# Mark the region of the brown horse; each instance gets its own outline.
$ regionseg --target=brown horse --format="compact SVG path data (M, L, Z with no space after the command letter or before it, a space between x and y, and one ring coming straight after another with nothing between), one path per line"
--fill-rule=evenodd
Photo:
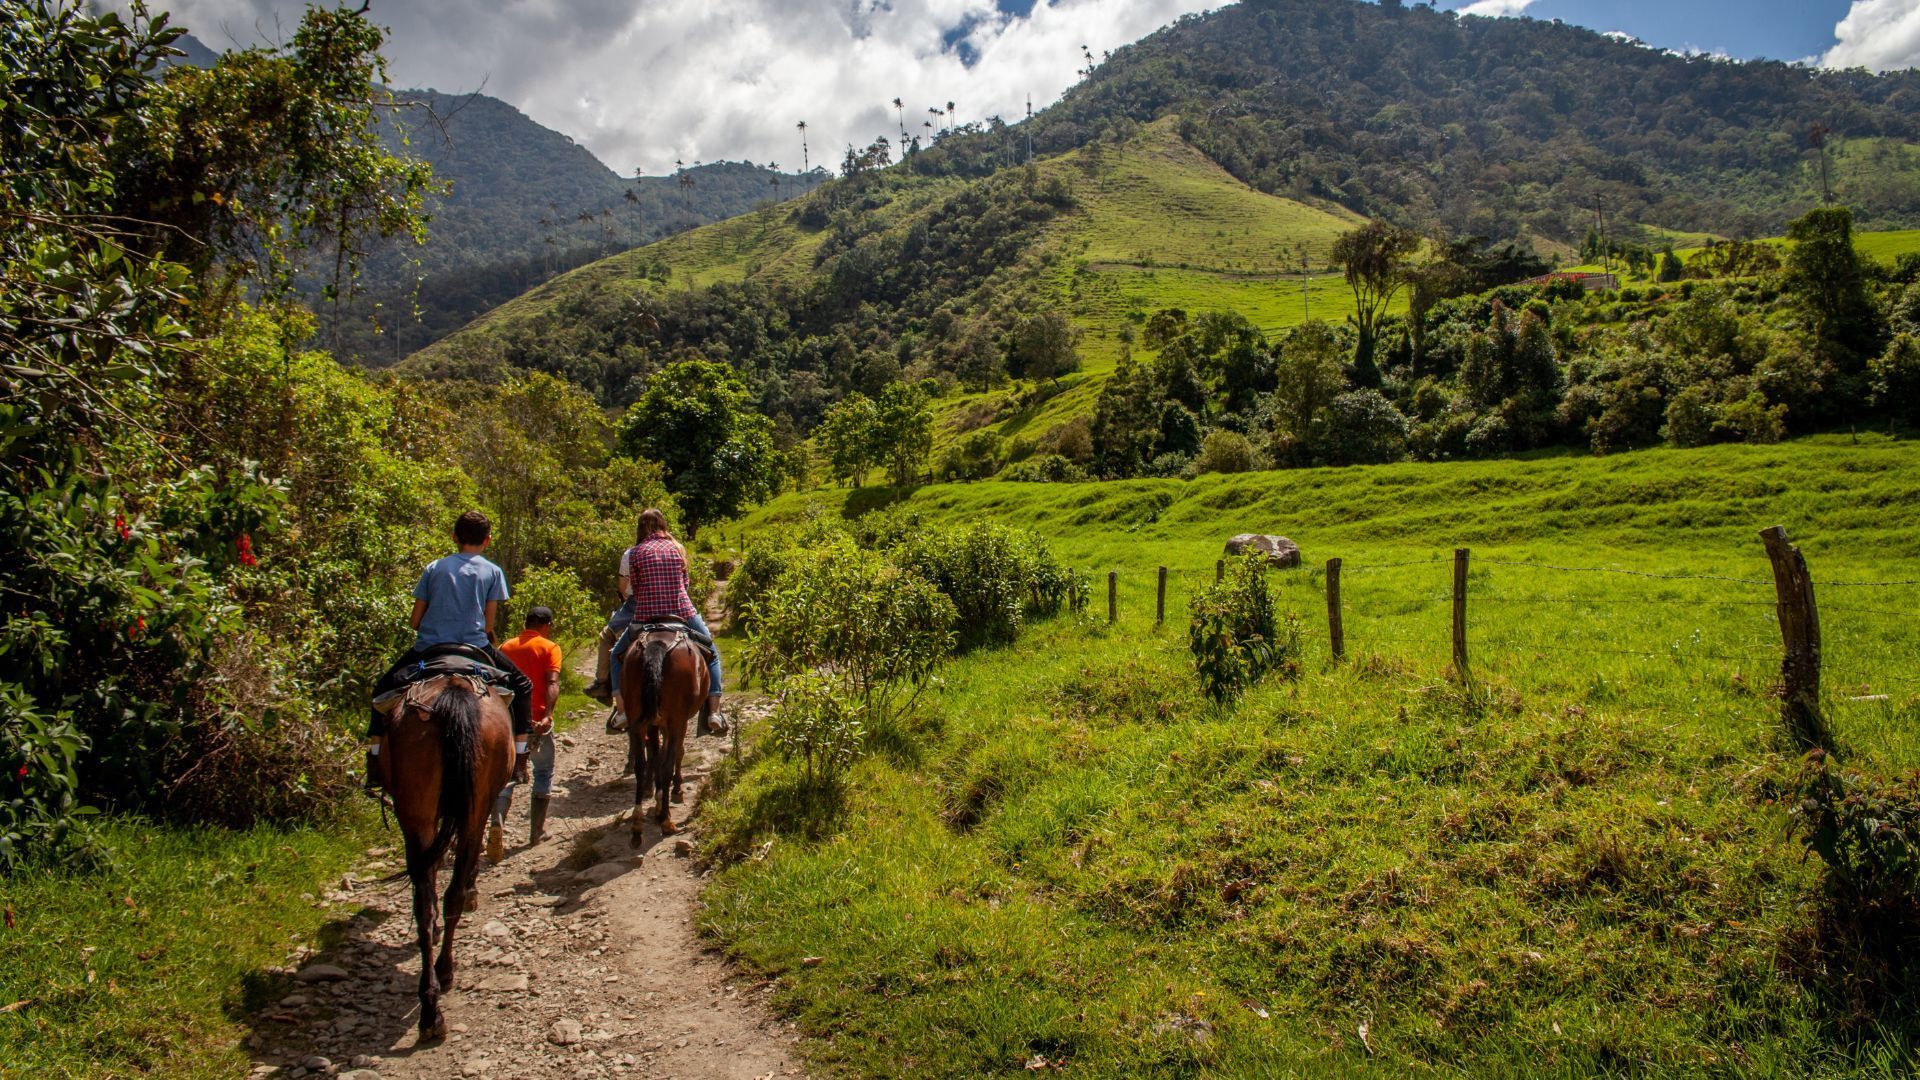
M668 802L677 794L680 766L689 722L704 710L708 694L708 670L700 649L681 627L657 624L637 635L622 658L620 693L623 711L627 717L630 758L635 770L635 799L630 838L633 848L643 845L643 804L650 785L658 801L654 817L664 835L676 833Z
M454 985L453 939L464 910L478 905L477 873L488 814L497 794L511 776L515 756L509 711L502 698L474 679L456 675L445 675L413 684L393 712L388 728L383 773L405 841L406 876L410 879L421 959L419 1031L423 1041L444 1037L448 1024L439 1007L439 995ZM450 846L455 850L452 874L444 898L444 925L438 962L433 962L438 870Z

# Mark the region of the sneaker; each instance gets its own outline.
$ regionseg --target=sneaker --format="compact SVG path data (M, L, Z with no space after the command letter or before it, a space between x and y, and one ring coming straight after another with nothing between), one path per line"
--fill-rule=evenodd
M609 712L606 724L606 733L611 734L617 734L624 733L627 729L627 722L619 706L615 705Z
M606 682L594 682L585 689L584 693L592 699L604 704L611 704L613 695L611 685Z
M716 736L728 734L730 723L724 713L716 711L709 716L707 723L708 733Z

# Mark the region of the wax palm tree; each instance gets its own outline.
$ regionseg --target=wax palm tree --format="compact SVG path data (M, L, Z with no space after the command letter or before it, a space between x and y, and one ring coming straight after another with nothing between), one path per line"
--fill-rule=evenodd
M902 98L896 97L891 101L897 112L900 125L900 135L903 152L906 144L908 135L904 120L904 106Z
M807 123L802 120L797 123L797 129L801 135L803 154L803 176L809 177L809 188L810 186L810 157L806 139Z

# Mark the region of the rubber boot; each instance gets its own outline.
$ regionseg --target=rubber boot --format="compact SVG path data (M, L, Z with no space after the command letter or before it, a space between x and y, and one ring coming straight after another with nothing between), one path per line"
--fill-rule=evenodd
M545 837L545 824L552 796L542 795L531 796L530 813L529 846L539 844Z
M487 854L490 864L498 866L504 859L504 839L502 826L498 821L489 820L486 847Z
M512 775L513 781L520 784L530 783L530 775L529 768L530 754L522 752L517 754Z
M369 794L376 794L387 787L381 767L381 755L375 752L373 748L369 748L366 757L366 767L363 788Z

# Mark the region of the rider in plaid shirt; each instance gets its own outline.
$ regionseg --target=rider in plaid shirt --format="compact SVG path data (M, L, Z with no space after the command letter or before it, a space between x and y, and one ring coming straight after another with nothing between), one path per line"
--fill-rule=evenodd
M711 633L689 596L686 554L668 530L663 512L650 508L640 515L636 544L623 555L620 568L621 589L625 600L612 616L602 638L604 666L610 676L604 683L598 679L588 693L600 690L613 697L620 678L620 655L630 643L629 626L665 619L682 621L704 643L711 644ZM723 675L717 648L712 648L708 662L710 685L707 729L717 734L726 730L721 712ZM625 727L622 720L610 718L610 731Z
M691 624L700 618L689 596L687 586L689 579L685 554L671 535L665 532L655 532L626 552L626 576L631 582L633 606L637 620L642 622L663 618L673 618Z

